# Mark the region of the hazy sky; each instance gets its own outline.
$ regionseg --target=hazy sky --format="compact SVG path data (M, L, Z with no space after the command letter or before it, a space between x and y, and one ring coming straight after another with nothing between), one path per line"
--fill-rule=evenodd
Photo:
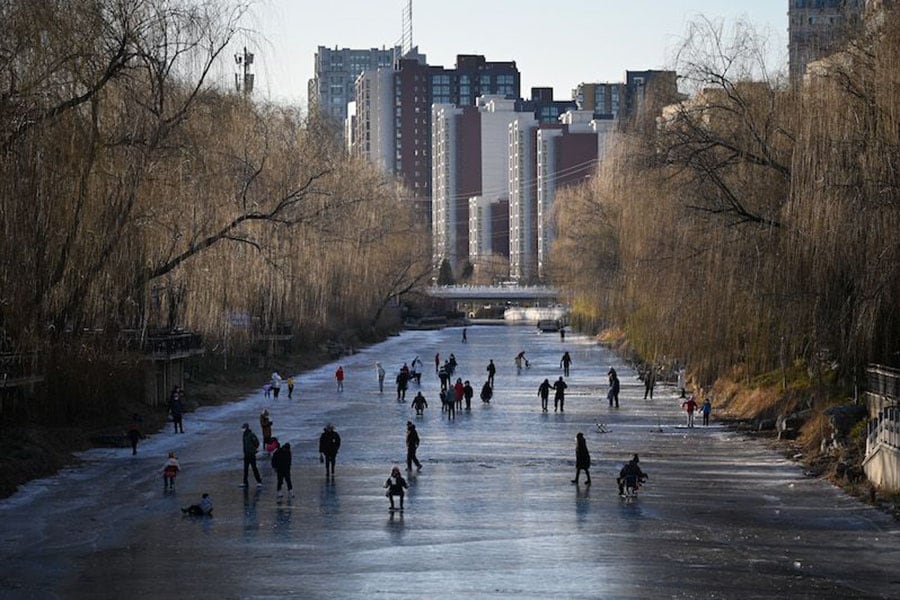
M625 70L672 67L674 54L689 22L702 16L731 23L740 17L753 23L769 40L772 67L784 67L787 54L787 0L565 0L558 2L543 0L413 0L413 41L427 57L429 64L453 68L457 54L481 54L494 61L515 60L522 75L522 93L527 96L530 86L553 86L556 98L569 99L573 88L581 81L621 81ZM257 0L244 25L255 33L238 41L255 49L256 96L306 105L307 83L313 73L315 52L318 46L364 48L391 47L401 39L404 0Z

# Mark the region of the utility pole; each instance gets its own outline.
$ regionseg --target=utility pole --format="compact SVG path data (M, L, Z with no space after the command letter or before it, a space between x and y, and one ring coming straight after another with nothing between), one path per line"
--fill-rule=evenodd
M235 54L235 61L240 72L235 73L235 83L237 92L248 96L253 92L254 76L250 71L250 67L253 63L254 59L254 54L249 52L245 46L242 53Z

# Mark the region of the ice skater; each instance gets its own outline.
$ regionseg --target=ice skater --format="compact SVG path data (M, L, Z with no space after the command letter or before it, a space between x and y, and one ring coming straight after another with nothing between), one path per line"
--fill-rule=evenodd
M540 385L538 389L537 394L541 401L541 407L543 412L547 412L548 408L549 397L549 393L552 386L549 381L550 380L546 378Z
M132 450L132 455L136 455L136 452L138 441L144 437L141 431L141 425L142 419L138 414L134 413L126 435L130 443Z
M474 395L474 391L468 379L464 384L463 393L465 401L465 410L471 410L471 401Z
M492 359L490 359L486 369L488 376L487 382L492 388L494 385L494 379L496 371L496 367Z
M563 373L565 377L569 377L570 371L570 367L572 363L571 356L567 350L563 355L560 362L560 367L563 369L564 373Z
M682 408L686 411L687 425L688 428L694 428L694 413L698 406L695 399L693 393L690 397L682 403Z
M169 452L166 460L163 466L162 473L164 484L164 491L174 491L175 478L180 470L180 465L175 452Z
M623 497L629 496L635 497L640 484L648 478L647 474L642 471L639 465L639 458L638 454L634 454L633 458L622 467L617 480L619 495Z
M645 401L648 397L651 401L653 398L653 392L655 385L655 369L651 364L647 369L644 374L644 378L645 392L644 397Z
M335 372L335 378L337 386L337 392L343 392L344 387L343 382L344 384L344 371L342 367L343 366L339 366Z
M248 423L243 423L242 427L243 433L242 438L243 460L243 481L241 487L248 488L248 473L251 468L258 487L262 487L262 480L256 462L256 453L259 446L259 440L256 435L252 432Z
M455 392L452 388L447 390L441 390L440 395L443 409L446 409L448 419L455 419L455 408L456 404L455 399Z
M493 394L491 382L490 381L486 381L481 390L480 395L481 400L485 403L490 403Z
M380 362L376 362L376 372L379 388L379 393L383 393L384 389L384 381L386 373L385 370Z
M264 447L267 451L272 439L272 428L273 422L270 418L268 410L264 409L259 418L261 429L262 440Z
M412 422L407 421L406 443L407 453L406 463L407 465L407 470L411 470L413 464L415 464L418 470L422 470L422 465L417 457L417 450L420 444L420 439L415 426Z
M387 489L386 495L389 499L391 511L396 510L394 502L394 496L399 496L399 507L401 511L404 509L404 502L405 490L409 487L407 482L402 476L399 467L394 466L389 477L383 486Z
M169 411L171 414L174 426L174 433L184 433L183 428L183 391L179 386L175 386L171 392L169 406Z
M424 409L428 407L427 401L423 394L419 391L412 401L411 406L415 411L417 416L424 416Z
M272 456L271 464L276 473L277 481L277 485L276 490L278 499L282 497L282 487L285 483L289 497L293 497L291 474L291 470L292 456L290 443L286 443L275 450Z
M564 412L565 391L568 386L561 375L556 382L552 386L555 391L554 396L554 411Z
M608 395L609 406L612 407L619 408L619 399L620 383L616 371L611 368L608 373L609 377L609 388Z
M709 418L711 411L711 401L708 396L704 401L700 408L701 413L703 418L703 425L708 427L709 423Z
M334 473L336 460L336 456L339 450L341 443L340 435L335 430L333 424L329 423L324 427L323 433L320 435L319 444L320 462L325 463L326 473L326 479L329 477L334 477Z
M467 329L468 328L464 327L462 333L462 343L467 343Z
M576 477L571 481L578 486L581 470L585 472L586 479L585 484L590 486L591 482L590 473L591 458L582 432L576 433Z
M397 395L397 402L405 402L405 394L407 390L410 376L409 369L405 363L396 377Z

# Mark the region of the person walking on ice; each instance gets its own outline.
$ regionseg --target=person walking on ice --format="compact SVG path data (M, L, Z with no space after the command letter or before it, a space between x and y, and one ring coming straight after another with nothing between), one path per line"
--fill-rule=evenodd
M416 416L423 416L424 412L424 408L427 408L428 406L426 399L423 394L419 391L412 401L411 406L416 412Z
M343 387L344 377L344 371L342 367L343 366L339 366L335 373L335 378L337 385L337 392L343 392L344 386Z
M551 387L552 387L548 379L545 379L540 385L538 389L538 396L540 397L542 410L543 412L547 412L548 408L549 395Z
M693 393L686 401L682 403L682 406L686 412L687 420L687 428L693 428L694 424L694 413L698 406L695 399Z
M563 369L564 373L563 373L565 377L569 377L570 371L570 367L572 363L571 356L567 350L563 355L560 362L560 367Z
M555 391L554 398L554 410L556 413L557 409L561 412L565 411L564 410L565 391L568 387L561 375L558 380L552 386Z
M335 430L333 424L329 423L324 427L323 433L320 435L319 444L320 462L324 462L326 470L326 479L329 477L334 477L334 473L336 460L336 456L339 450L341 443L340 435Z
M654 366L650 364L647 368L644 374L644 381L645 389L644 400L648 399L648 395L650 400L654 399L653 398L653 393L655 385L655 379L656 375Z
M488 364L486 370L488 374L487 382L492 388L494 385L494 380L496 371L496 367L492 359L490 359Z
M581 471L585 472L586 479L585 484L590 486L591 480L589 470L590 470L591 460L590 456L583 433L580 432L576 434L576 477L571 482L578 485Z
M384 381L386 373L385 370L380 362L376 362L376 373L378 381L379 389L379 393L383 393L384 389Z
M262 487L262 482L256 462L256 453L259 446L259 440L250 428L248 422L242 425L243 434L242 438L243 460L243 481L241 487L248 487L248 473L251 467L258 487Z
M168 457L164 464L162 472L164 483L164 491L174 491L175 478L180 470L180 465L175 452L169 452Z
M608 396L609 406L612 407L619 408L619 400L620 382L614 368L610 368L608 375L610 388L609 386Z
M277 479L277 485L276 490L278 499L282 497L282 487L285 483L289 497L293 497L291 474L291 468L292 458L291 447L289 443L286 443L275 450L272 456L271 464L276 473Z
M383 486L387 489L386 495L389 499L391 511L396 510L394 502L394 496L399 496L399 507L401 511L404 509L404 502L405 490L409 487L407 482L401 475L399 467L394 466L389 477Z
M420 443L420 439L415 426L412 422L407 421L406 443L407 451L407 457L406 462L407 466L407 470L411 470L414 463L419 471L422 469L422 465L416 455L418 447Z
M704 401L700 408L701 413L703 418L703 425L708 427L709 423L709 418L711 411L711 401L708 396Z

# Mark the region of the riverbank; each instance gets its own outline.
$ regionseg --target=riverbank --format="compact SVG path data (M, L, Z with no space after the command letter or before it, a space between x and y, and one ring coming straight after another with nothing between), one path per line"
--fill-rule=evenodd
M52 475L64 468L78 464L77 454L95 447L128 447L125 432L129 424L128 415L136 414L141 416L144 435L149 435L171 426L165 406L152 410L138 397L130 395L119 399L114 407L118 416L115 425L97 423L95 419L85 416L64 425L50 425L39 422L4 423L0 435L0 500L15 493L19 486L32 480ZM191 412L202 406L216 406L236 401L261 388L270 378L272 371L277 371L287 377L292 375L298 380L304 374L334 359L317 349L267 359L263 366L240 360L232 360L228 370L204 368L198 370L199 374L185 384L185 420L189 421Z
M699 402L709 396L717 420L749 437L762 440L780 454L801 465L808 476L824 478L854 497L893 515L895 519L900 520L900 494L884 492L876 489L867 479L861 465L865 455L865 419L840 423L833 415L836 409L853 408L853 400L844 398L836 386L824 384L813 385L805 367L795 365L787 371L749 379L738 370L717 380L706 389L691 383L690 370L687 375L687 391L695 394ZM644 362L634 351L621 329L603 330L596 340L633 364L640 364Z

